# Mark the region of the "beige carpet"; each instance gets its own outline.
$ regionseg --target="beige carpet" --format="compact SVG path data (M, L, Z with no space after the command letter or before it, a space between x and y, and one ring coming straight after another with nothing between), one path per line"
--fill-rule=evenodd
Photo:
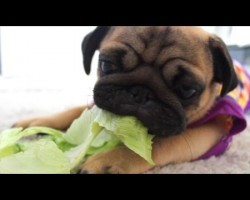
M53 113L73 106L83 104L81 103L91 101L91 95L89 95L89 90L85 90L86 86L80 87L77 82L78 88L74 87L74 89L70 86L60 89L56 83L53 83L53 87L49 84L42 83L36 80L22 80L14 81L11 79L4 79L0 77L0 131L9 127L19 119ZM161 168L156 168L148 173L166 173L171 174L176 173L180 174L181 173L199 173L250 173L250 126L248 129L234 138L230 148L226 153L219 157L213 157L207 160L202 160L190 163L186 163L175 165L171 165ZM248 117L249 125L250 123L250 117Z

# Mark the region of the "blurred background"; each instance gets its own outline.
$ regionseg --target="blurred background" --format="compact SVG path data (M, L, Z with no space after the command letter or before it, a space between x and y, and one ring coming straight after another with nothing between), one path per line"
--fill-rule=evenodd
M9 126L19 119L47 114L59 111L77 105L88 103L92 102L92 89L96 79L97 53L95 56L92 65L92 72L90 76L86 76L83 70L81 48L81 43L85 35L94 29L96 26L70 27L0 27L0 131ZM239 61L250 71L250 27L218 26L212 26L208 27L201 27L208 31L217 34L225 41L232 56Z
M237 60L243 65L250 71L250 26L202 26L202 28L212 33L214 33L221 37L227 45L229 51L232 57Z

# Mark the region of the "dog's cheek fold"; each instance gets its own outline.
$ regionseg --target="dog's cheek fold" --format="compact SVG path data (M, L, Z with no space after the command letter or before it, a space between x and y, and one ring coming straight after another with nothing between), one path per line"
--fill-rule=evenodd
M126 69L130 70L135 68L138 64L138 58L133 52L129 52L123 57L122 61L125 71Z

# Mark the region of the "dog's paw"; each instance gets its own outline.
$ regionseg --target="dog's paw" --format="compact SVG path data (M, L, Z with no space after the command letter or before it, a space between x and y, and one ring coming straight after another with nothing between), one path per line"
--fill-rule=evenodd
M79 172L79 173L86 174L134 174L141 173L145 172L151 168L152 166L149 164L142 158L127 148L125 147L120 147L101 153L91 157L83 164Z
M20 127L25 128L37 126L42 126L54 128L50 126L52 126L51 120L48 118L32 118L30 119L23 120L16 122L13 126L12 124L12 128Z

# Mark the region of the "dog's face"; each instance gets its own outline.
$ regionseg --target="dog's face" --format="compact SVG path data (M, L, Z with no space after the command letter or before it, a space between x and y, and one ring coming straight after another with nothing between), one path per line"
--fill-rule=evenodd
M233 64L225 45L219 38L195 27L164 27L156 26L150 27L128 26L126 27L99 27L85 38L82 45L84 60L84 65L87 75L90 71L90 66L92 57L96 49L100 50L98 73L99 78L94 89L94 98L95 104L99 107L120 115L130 115L135 116L148 128L150 133L161 136L166 136L180 133L185 130L187 125L199 119L207 113L212 106L218 94L221 85L222 86L221 95L224 95L236 87L237 83L237 78L233 68Z

